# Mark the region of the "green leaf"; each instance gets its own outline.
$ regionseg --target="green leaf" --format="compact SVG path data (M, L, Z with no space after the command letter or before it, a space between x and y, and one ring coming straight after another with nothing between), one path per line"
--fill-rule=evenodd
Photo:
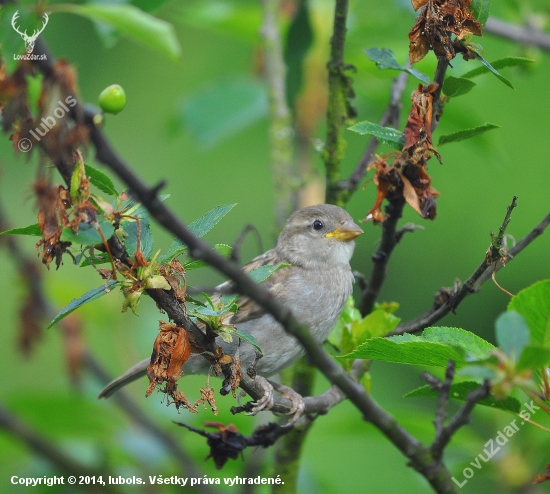
M205 261L199 260L195 260L191 259L184 263L184 267L186 271L188 271L204 267L208 265ZM229 258L232 251L232 247L228 245L224 244L217 244L214 246L214 250L224 257Z
M282 268L290 266L290 264L280 264L276 266L270 265L264 265L252 270L247 274L257 283L261 283L271 276L275 272Z
M80 223L78 232L75 234L71 228L63 228L60 240L84 246L90 246L103 243L103 240L98 231L90 225L85 223ZM98 219L98 223L101 230L106 239L110 238L114 232L114 226L107 220L100 216Z
M497 400L494 396L490 395L478 402L481 405L517 414L521 411L521 404L516 398L508 397L502 400ZM472 381L467 381L453 384L450 389L450 398L460 401L465 401L469 393L479 388L480 384ZM421 387L406 394L403 398L418 397L438 397L438 393L437 390L431 390L429 385Z
M525 369L531 369L537 371L550 367L550 348L542 348L528 345L523 350L516 367L519 372Z
M120 284L120 282L112 280L107 282L99 287L89 291L77 299L73 299L65 308L61 310L49 324L46 329L50 328L55 324L78 308L110 292L115 286Z
M6 235L10 234L19 235L42 236L42 233L40 229L38 224L34 224L26 227L14 228L5 231L0 233L0 235Z
M524 349L530 343L530 336L528 327L524 318L518 313L514 311L509 311L501 315L496 322L496 340L499 346L505 353L513 358L517 361Z
M393 69L407 72L407 73L427 84L431 83L429 77L415 69L403 66L398 62L393 51L387 48L371 48L366 50L365 51L366 55L373 61L380 70L389 69Z
M535 62L535 60L527 58L521 57L506 57L493 61L490 65L493 70L526 65ZM462 75L461 78L470 79L487 73L492 70L486 66L482 66L474 69Z
M500 126L495 124L486 123L482 125L474 128L461 130L451 134L447 135L440 136L438 143L438 146L449 143L456 142L471 138L478 135L493 129L500 128Z
M200 306L189 312L192 313L195 317L199 317L196 315L201 315L211 317L218 317L222 315L222 311L218 311L210 308L208 307L200 307Z
M82 161L78 161L75 166L71 177L69 190L71 198L74 203L79 204L85 200L87 194L84 189L80 189L82 181L85 176L85 166Z
M144 218L140 220L141 235L140 244L141 251L149 261L153 247L154 239L151 230L149 218ZM134 220L121 222L121 226L127 234L124 240L124 244L128 253L133 256L137 248L138 228L138 222Z
M502 82L509 87L514 90L515 90L515 88L511 82L506 78L499 73L495 68L478 53L476 53L476 58L491 72Z
M149 212L145 206L131 198L129 198L121 202L117 199L110 203L114 210L121 211L123 215L120 222L131 221L135 221L134 218L138 218L142 219L146 218L150 216ZM157 196L158 200L162 202L166 201L170 196L170 194L162 194ZM130 216L135 217L131 219Z
M222 205L217 206L195 221L190 224L189 228L197 237L201 238L214 228L213 227L237 204L235 202L234 204Z
M246 342L252 345L261 353L263 353L255 338L251 335L245 331L237 329L234 333L237 337Z
M351 334L357 339L357 343L361 343L369 338L383 336L387 334L397 327L401 319L382 309L377 309L369 313L366 317L359 321L352 323L351 328Z
M477 360L483 360L489 357L492 350L495 350L495 346L475 334L460 328L444 327L431 327L425 329L422 334L422 338L427 341L442 343L462 348L466 353Z
M344 356L336 358L357 358L415 365L442 367L445 368L449 360L453 360L458 368L465 365L464 352L461 348L433 342L425 341L421 338L410 335L403 335L394 337L382 338L373 338L360 345L356 350Z
M449 98L456 97L466 94L474 88L477 84L470 80L462 77L456 77L450 76L445 79L443 89L444 94Z
M177 116L177 121L196 135L197 139L203 146L212 147L265 117L268 113L268 96L265 84L259 78L242 76L219 82L215 85L204 88L197 94L188 99L182 104Z
M90 180L93 185L106 194L111 195L117 196L118 194L115 188L113 183L109 177L101 171L95 168L85 164L85 169L86 175Z
M522 290L512 298L508 306L508 311L513 310L522 315L526 322L530 332L531 344L537 346L546 348L550 348L550 280L542 280Z
M484 66L472 70L461 76L463 78L469 79L489 72L493 73L496 77L509 87L515 89L510 81L499 73L497 69L522 65L534 62L534 60L521 57L506 57L493 62L492 64L487 61L476 51L476 57Z
M136 42L156 50L174 60L181 58L181 48L173 26L169 23L152 16L131 5L127 4L87 3L85 4L59 4L51 5L47 8L53 12L68 12L88 18L94 21L101 22L113 27L121 34Z
M103 264L110 263L110 256L106 253L98 253L100 254L95 253L95 258L85 258L82 253L75 257L78 264L82 259L85 259L81 262L80 267L85 267L91 265L99 265Z
M472 0L472 5L475 18L479 21L482 26L486 26L485 25L489 16L490 7L491 3L491 0Z
M207 234L236 204L229 204L217 206L189 225L188 227L196 236L200 238ZM160 264L171 261L175 257L181 254L187 250L187 246L177 238L168 249L168 250L159 260Z
M381 142L389 145L398 150L402 149L405 143L405 138L404 133L396 129L389 127L383 127L377 124L367 121L361 121L347 129L358 133L362 135L368 134L373 136Z

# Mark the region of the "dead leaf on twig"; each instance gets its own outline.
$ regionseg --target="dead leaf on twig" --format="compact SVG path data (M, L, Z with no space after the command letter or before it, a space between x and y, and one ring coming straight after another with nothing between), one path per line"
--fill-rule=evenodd
M482 36L482 26L474 17L470 9L472 5L470 0L412 0L412 4L415 11L422 7L421 11L409 34L410 45L409 50L409 57L411 64L415 63L423 59L431 48L437 57L444 57L450 61L455 57L457 51L463 52L466 59L471 57L469 50L452 40L451 35L455 35L458 41L469 35Z

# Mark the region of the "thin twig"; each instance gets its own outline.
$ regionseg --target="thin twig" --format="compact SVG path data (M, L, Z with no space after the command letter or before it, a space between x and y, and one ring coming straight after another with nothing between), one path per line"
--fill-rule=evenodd
M382 236L379 248L372 257L373 267L370 278L367 284L366 289L361 292L361 296L358 307L362 315L366 315L371 312L377 299L387 274L387 268L389 260L394 249L398 242L397 229L397 225L402 215L405 202L404 197L401 197L388 204L385 210L387 217L382 225Z
M391 89L390 102L378 124L383 127L388 126L397 127L399 123L400 112L402 107L401 97L408 81L409 73L403 71L393 81ZM372 161L375 152L380 142L374 136L369 142L367 147L350 177L346 180L342 180L337 183L337 187L342 191L346 192L348 198L356 190L359 184L364 178L368 164Z
M383 232L380 246L376 253L371 257L374 265L366 289L362 291L359 305L359 309L363 315L370 313L377 299L386 277L387 273L387 267L394 248L400 240L402 236L397 234L397 225L401 217L405 203L404 197L401 197L389 203L385 210L387 217L382 225ZM447 60L443 57L439 57L437 66L434 77L434 83L438 83L438 88L433 96L432 105L432 132L437 127L441 113L439 102L441 90L447 69L449 65Z
M487 266L485 260L473 273L462 287L456 286L452 291L452 295L443 303L438 303L427 311L414 319L404 323L399 324L391 334L396 335L406 333L414 333L432 325L441 319L451 311L456 309L461 302L466 296L479 291L481 285L491 277L494 269L492 266ZM539 236L543 233L550 223L550 213L542 221L512 248L508 252L509 258L507 262L510 262ZM497 262L497 271L503 267L503 263Z
M529 25L522 26L510 23L503 20L492 17L490 17L485 25L484 32L496 35L515 42L540 48L547 51L550 51L550 35L541 30Z
M450 360L447 366L445 376L445 380L442 382L436 379L437 383L435 383L432 375L426 372L421 377L430 383L432 389L436 389L439 393L438 404L434 421L434 424L436 432L436 437L440 436L442 433L446 419L446 412L449 399L449 393L453 381L455 369L455 365L454 361Z
M430 448L434 457L438 459L442 458L444 450L452 437L458 430L461 427L469 423L471 419L472 410L479 401L490 395L490 384L489 380L485 380L478 388L469 393L464 404L446 426L444 426L436 436Z

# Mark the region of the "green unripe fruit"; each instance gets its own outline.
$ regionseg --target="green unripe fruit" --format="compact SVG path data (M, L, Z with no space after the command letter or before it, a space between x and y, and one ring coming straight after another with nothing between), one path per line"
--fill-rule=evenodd
M99 96L99 105L105 113L109 113L116 114L123 110L126 104L126 95L124 90L119 84L114 84L109 86L102 91Z

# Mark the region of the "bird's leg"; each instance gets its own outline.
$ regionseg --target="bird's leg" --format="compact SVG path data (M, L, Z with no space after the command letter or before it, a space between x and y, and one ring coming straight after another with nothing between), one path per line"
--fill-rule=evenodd
M256 368L258 361L264 356L260 353L256 352L255 360L247 369L248 376L255 380L262 388L263 392L262 398L257 401L252 403L253 407L248 415L255 415L263 410L270 410L274 404L274 398L273 393L275 389L285 398L291 402L291 410L285 415L294 415L284 427L292 426L299 420L305 409L305 407L302 396L296 392L291 388L278 383L272 382L263 377L256 374ZM241 391L238 398L239 405L241 405L240 400L246 393Z
M257 401L252 403L253 407L248 415L255 415L261 411L265 409L269 410L273 407L274 403L274 399L273 394L274 388L272 384L265 378L261 376L256 376L255 380L262 388L264 392L262 398Z
M305 408L303 397L298 393L291 388L278 383L272 383L272 387L276 390L285 398L291 401L291 407L290 411L285 414L294 416L285 424L281 427L288 427L293 425L297 422L304 412Z
M248 415L255 415L267 407L269 410L273 405L273 388L268 380L256 374L256 367L259 361L264 355L260 352L256 351L256 355L254 360L246 370L246 374L252 379L255 379L262 388L264 392L263 397L256 402L252 403L254 406ZM246 391L242 390L237 398L239 405L241 405L241 398L246 396Z
M274 390L278 391L284 398L288 399L291 403L290 411L285 414L294 416L282 427L289 427L295 424L300 418L304 412L305 406L302 396L296 392L291 388L278 383L272 382L261 376L256 376L255 380L262 388L264 393L261 399L252 403L253 407L248 415L255 415L263 410L270 410L274 404L274 398L273 394Z

